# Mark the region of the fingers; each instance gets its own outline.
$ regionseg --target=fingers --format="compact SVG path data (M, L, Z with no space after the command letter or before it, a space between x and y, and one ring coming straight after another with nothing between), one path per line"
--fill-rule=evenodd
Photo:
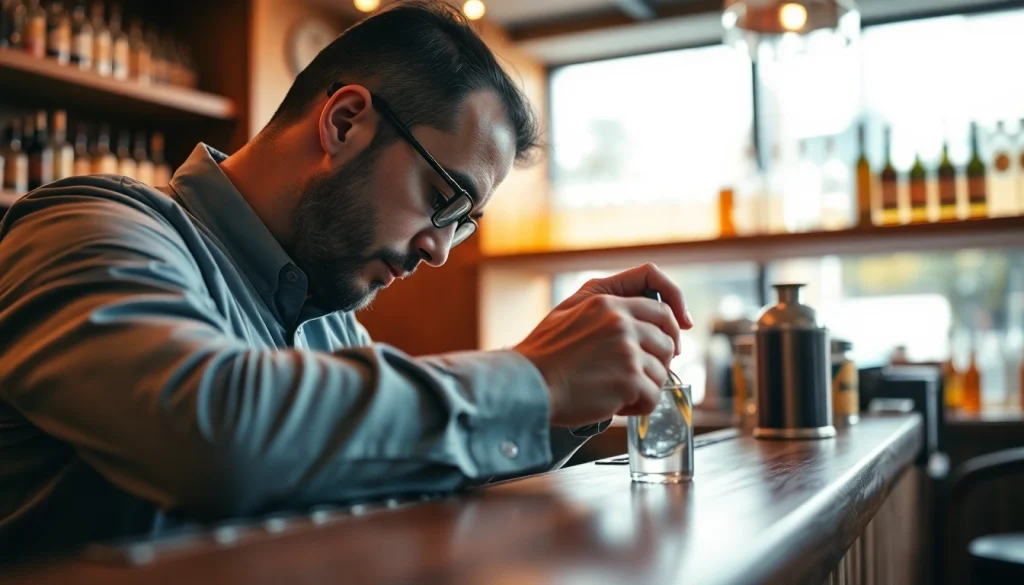
M653 289L661 293L662 299L671 309L679 325L685 329L693 328L693 321L686 308L683 294L680 288L674 284L668 276L652 263L648 263L603 279L596 279L587 284L584 288L588 292L596 294L607 294L622 297L641 297L646 289Z
M621 299L622 305L640 324L655 328L652 332L649 328L642 329L650 335L659 334L656 345L664 346L666 341L670 341L669 354L662 362L667 364L672 358L680 353L680 327L671 310L666 304L640 297ZM649 352L660 357L664 357L661 353ZM666 335L668 339L664 339Z
M634 401L625 405L618 414L649 414L659 401L661 389L668 376L668 363L673 355L674 345L669 337L656 326L649 323L637 322L637 335L640 348L637 358L638 371L624 382L636 389L636 397Z
M653 411L659 400L662 385L667 376L667 370L656 357L642 352L642 373L633 377L625 382L637 388L636 398L632 403L624 405L619 414L627 413L642 414L648 414Z

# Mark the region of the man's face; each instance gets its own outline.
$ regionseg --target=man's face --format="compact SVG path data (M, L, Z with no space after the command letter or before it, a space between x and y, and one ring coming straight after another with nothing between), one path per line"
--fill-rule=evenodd
M293 219L295 260L310 278L310 292L318 304L330 310L357 310L369 304L379 290L412 273L422 261L438 267L447 260L456 225L436 229L430 220L436 206L452 195L451 188L371 104L362 105L358 95L341 95L342 90L326 103L329 110L336 101L342 104L321 118L321 139L330 160L344 160L312 176L303 188ZM478 216L511 168L515 152L515 136L498 98L491 92L475 92L466 99L457 115L457 125L452 135L426 126L413 128L412 133L425 148L477 202L472 215ZM366 140L367 132L373 135L382 130L391 140Z

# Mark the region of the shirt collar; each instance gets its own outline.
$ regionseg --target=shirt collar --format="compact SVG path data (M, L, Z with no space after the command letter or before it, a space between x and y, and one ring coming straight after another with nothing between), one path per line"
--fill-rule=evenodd
M171 179L170 186L179 196L183 204L216 238L257 289L269 307L274 307L282 271L287 269L302 273L218 165L227 159L227 155L201 142Z

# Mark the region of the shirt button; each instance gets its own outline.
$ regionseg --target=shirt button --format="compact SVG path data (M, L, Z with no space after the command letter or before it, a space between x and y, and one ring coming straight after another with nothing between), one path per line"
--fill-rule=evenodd
M288 271L286 274L286 279L290 282L296 282L298 279L298 275L293 271Z
M500 446L502 453L507 457L511 459L515 459L519 453L519 448L514 442L510 441L503 441Z

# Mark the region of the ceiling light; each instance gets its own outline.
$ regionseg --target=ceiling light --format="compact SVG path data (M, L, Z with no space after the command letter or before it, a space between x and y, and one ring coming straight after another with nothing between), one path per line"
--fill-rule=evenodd
M463 12L468 19L473 20L477 20L483 17L486 11L486 6L482 0L467 0L463 5Z
M779 9L779 21L782 27L789 31L799 31L806 25L808 17L807 9L801 4L791 2L782 5Z
M367 13L372 12L376 10L380 7L381 1L379 0L354 0L354 5L357 10Z

